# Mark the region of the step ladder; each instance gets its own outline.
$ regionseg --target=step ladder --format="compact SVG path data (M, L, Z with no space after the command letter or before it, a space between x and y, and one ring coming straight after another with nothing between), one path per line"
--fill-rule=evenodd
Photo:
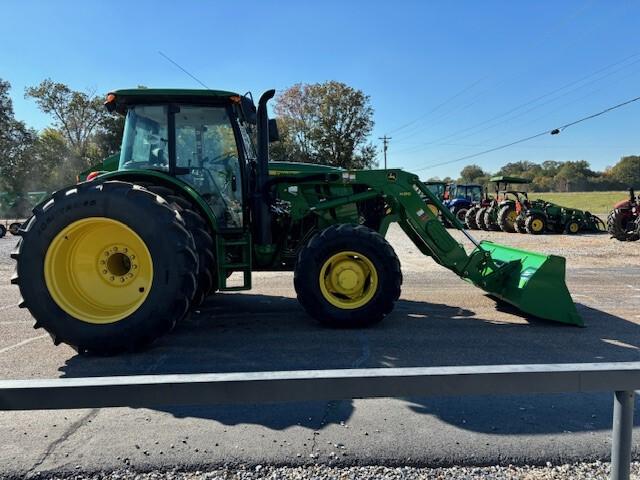
M251 236L249 232L244 232L240 234L232 234L218 233L216 236L216 256L219 266L217 270L218 280L218 289L221 291L238 291L251 289L252 253L252 249ZM229 275L234 272L243 272L243 281L241 285L233 286L227 286L227 282ZM233 253L234 262L228 262L229 253Z

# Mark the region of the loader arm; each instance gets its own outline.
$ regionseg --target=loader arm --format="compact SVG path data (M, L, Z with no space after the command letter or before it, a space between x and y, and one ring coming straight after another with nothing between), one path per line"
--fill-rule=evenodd
M341 181L368 186L368 191L359 194L335 198L317 204L311 208L317 211L378 196L382 198L389 207L387 211L387 221L383 221L383 234L389 221L395 220L420 251L435 261L488 293L513 305L525 313L548 320L577 325L583 324L565 284L565 259L561 257L530 252L486 241L478 242L465 229L458 219L441 202L416 175L399 170L385 171L355 171L344 174ZM468 238L475 248L468 254L463 245L452 237L439 219L438 214L444 217Z

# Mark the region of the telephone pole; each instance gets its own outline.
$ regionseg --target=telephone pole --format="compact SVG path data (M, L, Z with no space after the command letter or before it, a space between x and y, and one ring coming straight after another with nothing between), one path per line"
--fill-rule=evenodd
M383 141L384 164L384 168L386 171L387 167L387 153L389 140L393 139L391 138L393 137L387 137L385 134L383 137L379 137L379 139Z

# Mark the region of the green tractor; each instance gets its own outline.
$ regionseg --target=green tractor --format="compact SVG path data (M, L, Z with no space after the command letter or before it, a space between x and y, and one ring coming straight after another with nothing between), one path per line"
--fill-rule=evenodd
M526 233L537 235L549 232L554 233L559 233L576 234L582 232L590 232L595 233L606 232L607 228L603 220L587 211L563 207L553 203L539 199L535 199L521 206L518 210L518 215L516 219L516 224L519 232L525 229Z
M485 230L501 231L512 233L516 231L517 205L528 202L527 192L522 190L508 189L512 185L525 185L530 183L530 180L524 178L509 176L493 176L488 181L495 184L495 195L492 201L487 205L478 209L476 213L476 224L480 229Z
M445 195L448 189L448 182L433 180L423 182L426 187L441 201L445 200Z
M33 214L19 231L21 238L12 256L18 263L12 282L18 285L22 296L21 307L27 308L35 320L35 327L47 330L56 344L64 342L83 352L106 354L140 349L165 333L215 291L250 290L254 271L292 271L297 298L308 314L325 326L347 328L371 326L389 315L400 295L402 276L399 259L384 236L392 222L397 222L422 253L497 299L510 303L525 313L553 321L576 325L583 324L565 285L565 258L534 253L473 239L457 219L416 175L400 170L344 170L327 166L287 162L268 162L268 142L277 140L277 126L267 115L267 103L276 91L265 91L255 108L252 98L225 91L197 90L129 89L112 92L107 96L106 109L127 116L117 170L91 175L91 180L59 190L34 208ZM449 234L438 219L441 214L474 243L469 252ZM423 199L438 209L435 214Z

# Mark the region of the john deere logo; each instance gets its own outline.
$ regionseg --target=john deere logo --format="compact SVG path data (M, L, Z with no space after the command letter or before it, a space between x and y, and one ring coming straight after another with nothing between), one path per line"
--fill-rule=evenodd
M388 173L387 174L387 179L390 181L396 181L397 176L395 172L390 172Z

